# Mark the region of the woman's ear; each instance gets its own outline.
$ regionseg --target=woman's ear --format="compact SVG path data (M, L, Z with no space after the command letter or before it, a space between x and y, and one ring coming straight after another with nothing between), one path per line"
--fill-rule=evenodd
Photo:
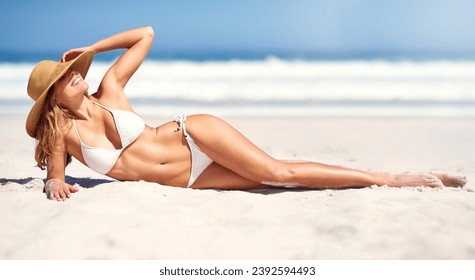
M55 104L59 105L60 101L58 99L56 95L56 91L55 88L56 84L52 84L54 85L51 87L51 89L53 92L53 97Z

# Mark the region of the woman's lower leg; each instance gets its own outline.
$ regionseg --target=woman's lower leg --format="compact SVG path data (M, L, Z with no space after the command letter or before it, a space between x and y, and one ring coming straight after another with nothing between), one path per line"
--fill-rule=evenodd
M270 180L262 180L263 184L276 186L289 185L294 185L312 188L334 188L357 187L367 187L372 185L405 186L427 186L432 187L443 186L441 181L435 176L430 174L408 174L410 173L398 174L382 173L370 172L338 166L329 165L320 163L312 162L285 163L281 162L274 175L276 175Z

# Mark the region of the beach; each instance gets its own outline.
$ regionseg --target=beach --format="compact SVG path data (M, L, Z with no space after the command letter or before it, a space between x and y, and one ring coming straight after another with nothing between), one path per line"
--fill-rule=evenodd
M1 114L0 121L3 132L0 141L0 219L0 259L283 259L475 259L475 119L471 117L358 117L320 116L301 117L257 116L228 117L224 118L265 151L278 159L307 160L375 171L406 172L443 172L467 176L468 182L464 188L390 188L386 186L339 190L309 190L290 188L265 188L249 191L194 190L171 187L145 182L118 182L90 170L76 160L66 169L67 182L80 185L78 192L65 202L50 202L42 191L45 172L34 166L34 140L28 137L24 129L25 114ZM169 120L160 116L144 116L149 125L156 126Z

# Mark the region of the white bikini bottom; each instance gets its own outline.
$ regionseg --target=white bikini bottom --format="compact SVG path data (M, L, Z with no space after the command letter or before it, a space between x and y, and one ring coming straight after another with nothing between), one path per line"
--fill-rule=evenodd
M213 161L203 152L201 150L196 144L192 138L187 132L185 123L186 119L186 115L178 115L175 117L175 121L178 125L178 127L175 131L182 129L186 140L190 149L191 153L191 172L189 180L187 186L188 189L204 171Z

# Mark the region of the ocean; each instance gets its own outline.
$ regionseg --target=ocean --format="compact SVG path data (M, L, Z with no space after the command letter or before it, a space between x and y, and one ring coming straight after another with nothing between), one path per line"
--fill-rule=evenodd
M214 54L166 55L150 55L124 90L135 110L138 114L170 118L177 114L207 113L222 117L235 116L372 116L445 117L475 117L475 60L449 57L405 57L377 55L337 56L234 54ZM35 63L42 59L58 59L60 54L11 54L3 52L0 56L0 114L27 114L33 102L25 93L28 77ZM90 94L98 87L102 76L114 60L114 53L107 56L98 55L86 79L90 85Z

